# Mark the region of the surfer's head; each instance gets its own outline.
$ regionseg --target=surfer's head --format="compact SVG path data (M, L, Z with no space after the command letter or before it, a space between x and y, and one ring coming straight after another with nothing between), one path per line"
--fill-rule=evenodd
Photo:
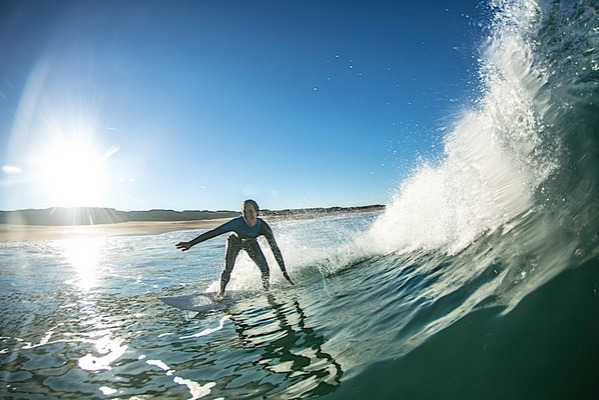
M259 208L258 204L253 200L249 199L244 201L243 206L243 217L245 222L248 226L253 227L257 222L257 218L259 214Z

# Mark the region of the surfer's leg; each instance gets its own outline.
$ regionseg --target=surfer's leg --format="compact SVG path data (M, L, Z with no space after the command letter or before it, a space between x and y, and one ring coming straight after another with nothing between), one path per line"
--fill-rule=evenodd
M221 281L220 296L224 295L225 290L228 283L230 279L232 270L233 270L236 259L241 249L241 240L236 234L231 234L228 239L227 244L225 260L225 266L222 272L221 277Z
M259 268L261 272L262 276L262 281L264 289L267 290L269 289L269 275L270 277L269 267L266 259L257 241L253 240L247 244L246 249L250 257L256 264Z

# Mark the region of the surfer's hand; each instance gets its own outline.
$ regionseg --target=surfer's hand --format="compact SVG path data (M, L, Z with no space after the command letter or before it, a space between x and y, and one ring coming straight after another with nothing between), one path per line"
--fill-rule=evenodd
M192 247L190 243L191 242L181 242L177 244L176 243L176 248L179 249L180 249L183 251L185 251Z
M291 279L286 271L283 271L283 276L288 280L290 284L294 285L293 281Z

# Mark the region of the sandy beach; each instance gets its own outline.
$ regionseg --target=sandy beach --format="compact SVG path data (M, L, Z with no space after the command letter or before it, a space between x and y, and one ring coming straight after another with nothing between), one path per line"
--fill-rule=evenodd
M0 223L0 242L29 241L66 239L89 236L110 236L155 234L183 230L206 229L215 228L233 217L221 218L180 221L133 221L114 223L102 223L94 225L67 225L63 226L49 225L18 224ZM273 212L266 216L262 216L266 222L271 222L281 220L313 218L340 214L369 212L381 210L383 206L362 206L364 207L294 210L288 210Z
M111 224L76 226L44 226L0 224L0 242L21 241L29 241L67 239L84 236L100 236L133 235L153 234L173 231L184 230L202 229L215 227L230 219L229 217L224 219L218 219L191 221L169 221L165 222L161 221L149 222L128 222Z

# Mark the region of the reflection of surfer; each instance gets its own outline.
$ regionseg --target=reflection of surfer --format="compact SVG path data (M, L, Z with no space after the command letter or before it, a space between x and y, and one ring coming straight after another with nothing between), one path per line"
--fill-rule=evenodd
M328 353L323 350L327 339L306 323L307 317L297 298L277 298L276 293L269 292L265 297L257 297L253 299L253 308L251 312L227 313L230 319L235 325L235 329L245 347L249 349L254 349L260 352L259 360L253 364L273 373L287 376L281 399L286 394L292 394L285 398L311 397L316 394L320 396L335 391L340 383L343 372L341 365ZM263 298L268 302L268 307L262 303Z
M225 261L225 266L221 275L221 280L220 291L218 297L222 299L237 257L239 253L242 249L246 251L250 257L257 265L261 272L264 289L269 289L269 278L270 274L268 265L265 257L256 239L260 236L265 236L269 244L277 262L285 278L292 284L293 284L286 270L282 254L276 242L271 228L265 221L258 217L259 213L259 205L253 200L246 200L243 204L243 216L234 219L216 228L206 232L188 242L181 242L176 245L177 248L185 251L197 244L227 232L234 232L228 237Z

